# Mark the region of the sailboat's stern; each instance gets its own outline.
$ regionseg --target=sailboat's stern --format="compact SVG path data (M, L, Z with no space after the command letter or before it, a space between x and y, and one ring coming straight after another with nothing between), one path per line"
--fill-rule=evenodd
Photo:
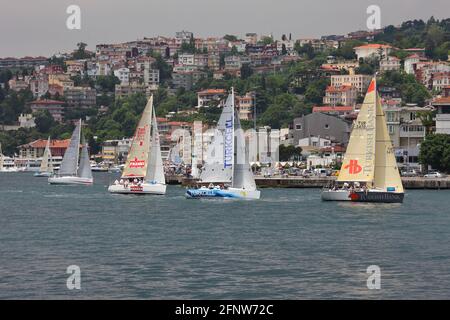
M351 201L356 202L364 202L385 203L402 203L404 198L404 193L400 192L395 192L373 191L358 191L356 192L351 192L350 197Z

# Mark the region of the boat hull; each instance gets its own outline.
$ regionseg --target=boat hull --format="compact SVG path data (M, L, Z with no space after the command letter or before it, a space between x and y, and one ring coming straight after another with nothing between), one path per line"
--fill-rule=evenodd
M242 199L260 199L260 190L248 190L236 188L220 189L199 188L201 189L188 189L186 192L186 198L190 199L207 198L221 198Z
M362 191L352 192L350 195L351 201L356 202L364 202L385 203L402 203L404 198L404 193L392 192L370 191L366 192Z
M58 185L92 185L93 183L93 179L91 178L84 178L73 176L63 176L59 177L50 177L48 178L48 182L49 184Z
M326 190L322 191L321 197L323 201L351 201L350 195L350 191L346 190Z
M157 184L159 183L152 184L144 183L139 186L137 185L129 185L126 187L123 185L117 184L119 185L113 185L109 186L108 190L110 193L123 194L145 194L164 195L166 192L166 185L164 184Z
M0 168L0 172L3 173L15 173L20 172L18 168L2 168L1 170Z
M36 172L34 175L34 177L51 177L52 175L52 173L48 172Z

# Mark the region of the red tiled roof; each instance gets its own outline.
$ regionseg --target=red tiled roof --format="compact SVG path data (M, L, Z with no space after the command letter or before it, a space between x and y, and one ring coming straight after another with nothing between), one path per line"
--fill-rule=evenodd
M391 48L393 47L389 45L379 44L365 44L367 45L363 45L359 46L353 48L356 49L367 49L371 48L375 49L382 48Z
M225 94L225 89L205 89L207 90L199 91L198 94Z
M41 100L37 100L30 102L28 102L28 104L47 105L60 105L64 104L64 101L51 100L47 99L43 99Z
M341 146L327 146L329 147L325 147L319 150L322 152L333 152L331 151L338 152L345 152L346 150L346 148Z
M450 104L450 97L440 97L442 98L438 98L434 100L433 100L432 104L435 105L439 105L444 104L442 105L446 104L444 105Z
M185 125L186 126L190 126L191 124L187 122L176 121L172 121L167 123L169 124L167 125L176 126L181 126Z
M354 110L353 106L314 106L313 108L313 112L350 112Z
M351 90L353 88L355 88L350 85L343 85L339 87L332 86L328 86L326 89L326 92L341 92Z
M51 140L50 143L50 147L53 148L66 148L68 147L70 143L70 139L65 139L67 140ZM30 144L22 145L24 146L28 146L34 148L45 148L47 143L47 140L45 139L41 139L28 143Z

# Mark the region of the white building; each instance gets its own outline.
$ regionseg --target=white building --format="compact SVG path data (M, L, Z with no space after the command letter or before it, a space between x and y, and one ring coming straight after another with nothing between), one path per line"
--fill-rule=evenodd
M129 75L130 71L129 68L120 68L114 71L114 75L120 80L122 85L125 85L129 83Z
M369 85L372 78L372 76L370 75L360 75L354 74L353 70L352 69L349 75L332 75L331 78L331 86L334 87L340 87L344 85L350 85L354 87L358 90L358 92L364 94L367 89Z
M420 59L419 55L415 54L408 56L404 61L404 71L408 74L414 74L415 72L415 66L420 60Z
M387 71L396 71L400 70L401 65L400 61L401 60L396 57L390 56L388 56L381 60L380 61L380 71L384 72Z
M393 48L393 47L389 45L379 44L367 44L365 45L359 46L354 48L354 50L358 60L362 58L363 59L375 57L381 59L388 56L392 52Z
M186 54L180 54L178 58L178 62L180 65L184 65L191 66L195 65L195 56L194 54L190 54L184 53Z

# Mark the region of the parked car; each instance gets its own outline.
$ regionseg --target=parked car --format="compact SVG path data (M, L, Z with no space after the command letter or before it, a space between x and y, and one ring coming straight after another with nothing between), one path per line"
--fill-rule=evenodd
M406 177L414 177L418 175L416 171L413 169L408 169L401 171L401 176Z
M443 178L444 176L445 175L437 171L431 171L424 175L425 178Z

